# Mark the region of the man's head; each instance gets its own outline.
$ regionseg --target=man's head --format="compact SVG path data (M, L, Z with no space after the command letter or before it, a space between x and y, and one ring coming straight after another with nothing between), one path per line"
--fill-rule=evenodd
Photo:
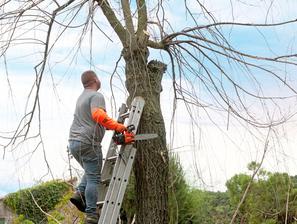
M90 70L83 72L81 76L81 81L85 89L91 89L96 90L96 91L100 89L101 85L101 83L97 76L95 72L91 70Z

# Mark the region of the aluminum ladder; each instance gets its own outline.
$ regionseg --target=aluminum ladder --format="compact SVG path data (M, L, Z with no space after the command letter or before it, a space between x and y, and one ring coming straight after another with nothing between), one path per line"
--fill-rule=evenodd
M119 216L120 210L132 168L136 152L136 148L134 148L132 144L119 146L111 139L111 140L101 174L101 181L99 185L98 196L98 200L97 205L99 209L101 208L100 216L98 224L116 224L117 220ZM142 113L145 102L142 97L135 97L132 102L131 107L129 111L126 105L124 104L120 107L118 121L120 123L124 123L126 118L128 118L127 126L130 125L134 125L135 129L133 131L134 134L136 134L139 123ZM118 151L118 147L120 148Z

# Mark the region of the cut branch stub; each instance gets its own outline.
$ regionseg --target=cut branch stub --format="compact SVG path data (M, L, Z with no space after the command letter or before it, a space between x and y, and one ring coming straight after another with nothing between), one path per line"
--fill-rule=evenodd
M153 88L152 91L156 91L157 93L161 93L162 91L162 87L161 83L163 75L165 72L167 68L167 65L161 62L156 60L153 60L149 62L147 66L150 82Z
M161 83L162 78L167 66L163 63L158 61L151 61L147 63L148 52L148 48L144 48L133 51L125 50L123 52L124 58L126 62L126 87L129 93L130 97L128 102L136 96L141 96L145 98L150 98L155 94L159 95L162 90Z

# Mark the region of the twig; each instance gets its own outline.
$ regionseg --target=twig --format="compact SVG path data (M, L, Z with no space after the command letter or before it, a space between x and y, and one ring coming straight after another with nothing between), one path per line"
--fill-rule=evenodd
M31 191L29 189L29 192L35 204L40 210L42 213L49 217L53 219L56 223L61 224L57 219L48 213L43 210L39 205L35 199Z
M257 167L252 175L250 180L240 201L238 204L236 209L234 213L233 214L230 224L232 224L234 223L237 216L240 208L241 206L244 202L249 191L251 185L256 175L260 169L263 163L266 153L268 149L269 142L269 138L271 130L271 128L269 128L266 138L265 142L264 149L261 161L260 162L258 167Z

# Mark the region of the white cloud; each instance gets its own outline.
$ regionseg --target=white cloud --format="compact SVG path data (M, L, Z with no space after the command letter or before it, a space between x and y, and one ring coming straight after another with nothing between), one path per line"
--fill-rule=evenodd
M268 1L254 0L250 1L228 0L215 0L213 1L203 1L203 4L209 12L213 14L217 20L221 22L226 21L246 22L251 23L265 23L267 18L267 22L278 22L289 19L295 19L295 9L297 8L297 4L295 0L279 1ZM194 9L194 13L201 15L201 8L196 1L187 1L190 8Z

